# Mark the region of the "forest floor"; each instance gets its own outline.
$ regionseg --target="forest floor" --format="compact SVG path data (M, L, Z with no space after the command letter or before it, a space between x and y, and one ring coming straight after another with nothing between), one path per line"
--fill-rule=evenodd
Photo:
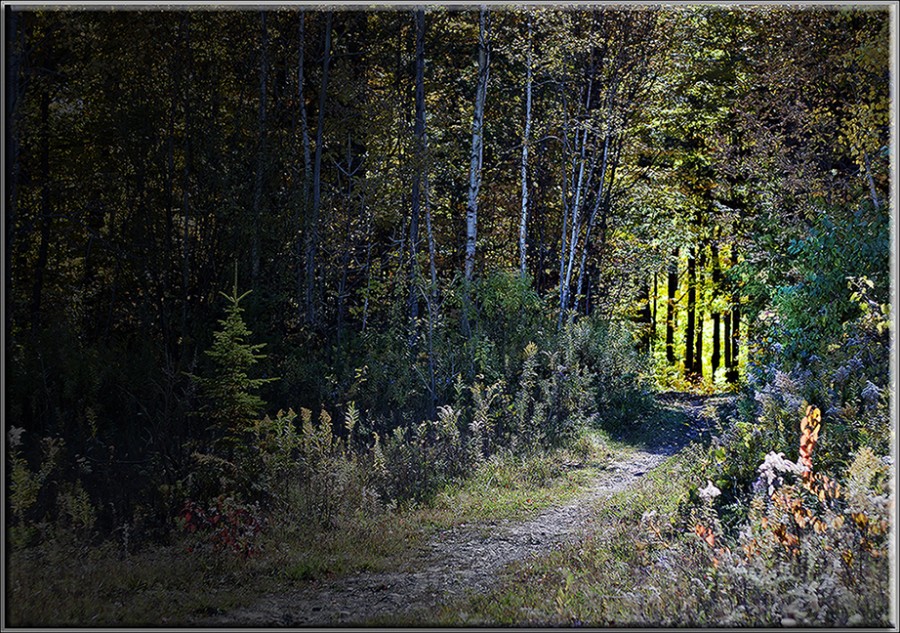
M394 569L315 579L286 591L269 593L251 605L197 620L195 624L209 626L295 626L385 624L425 625L435 623L436 613L454 611L454 604L464 605L472 596L488 593L497 586L504 570L514 563L524 564L545 557L562 546L604 531L603 521L598 519L597 507L616 498L703 435L715 432L720 410L734 402L732 397L670 393L658 395L658 412L630 435L606 440L614 452L611 459L575 497L550 506L528 520L488 520L466 523L439 530L429 540L405 553ZM451 618L457 624L467 622L465 612Z

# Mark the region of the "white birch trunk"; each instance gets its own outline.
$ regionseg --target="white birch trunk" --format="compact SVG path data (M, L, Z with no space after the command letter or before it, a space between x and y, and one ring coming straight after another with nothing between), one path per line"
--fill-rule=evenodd
M529 148L531 127L532 95L532 44L533 30L532 15L529 11L528 26L528 46L526 64L526 106L521 165L521 197L522 201L519 234L520 266L520 272L523 279L526 275L527 224L528 212L528 188L527 183Z
M483 135L483 119L489 73L488 22L487 8L482 7L480 13L479 46L479 59L478 80L473 118L467 213L466 220L467 231L465 265L465 279L470 282L473 276L476 249L478 197L482 179Z

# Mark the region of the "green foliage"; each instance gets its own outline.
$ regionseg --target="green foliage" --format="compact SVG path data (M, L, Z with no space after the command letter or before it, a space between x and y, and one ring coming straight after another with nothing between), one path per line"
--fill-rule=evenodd
M10 544L18 550L57 538L80 545L88 544L95 535L94 529L97 521L97 510L79 479L67 480L63 478L63 466L65 462L65 443L58 438L45 437L41 444L41 458L37 469L33 470L24 457L22 447L23 428L11 427L8 433L8 444L10 471L8 500L10 509L15 520L8 525L10 532Z
M831 346L842 334L847 323L858 318L861 312L859 297L847 292L847 281L858 278L865 279L873 285L866 287L867 297L879 305L888 303L889 275L889 223L887 215L864 204L852 212L842 209L829 210L818 214L814 225L803 238L793 241L788 247L790 266L786 276L794 283L767 288L756 285L750 290L759 298L771 292L771 308L775 315L763 322L763 331L757 336L767 344L759 349L754 362L767 365L775 352L788 364L807 360L812 356L828 356Z
M231 295L221 294L227 301L225 318L219 321L220 329L214 333L214 342L206 354L212 362L210 375L202 377L192 376L207 401L200 410L229 452L240 442L242 434L265 407L265 403L256 393L262 385L277 380L276 378L250 378L250 370L266 356L258 352L265 344L252 344L247 341L252 334L243 320L240 302L250 291L238 296L236 283Z
M11 427L8 433L8 445L10 469L9 500L10 508L18 523L10 527L10 536L13 547L22 547L32 542L37 535L36 523L33 517L28 515L37 504L39 495L48 478L57 465L56 463L60 445L49 437L44 443L44 455L38 472L32 471L22 454L21 445L24 429Z

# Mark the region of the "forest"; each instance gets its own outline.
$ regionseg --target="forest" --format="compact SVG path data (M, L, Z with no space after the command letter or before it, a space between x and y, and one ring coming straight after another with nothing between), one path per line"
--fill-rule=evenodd
M290 6L161 8L5 6L4 389L5 623L9 626L376 625L895 626L895 502L892 266L892 28L897 29L897 8L685 5ZM401 570L435 580L390 590L407 598L378 610L377 574ZM525 524L545 545L497 536ZM357 587L369 605L342 604L340 588Z

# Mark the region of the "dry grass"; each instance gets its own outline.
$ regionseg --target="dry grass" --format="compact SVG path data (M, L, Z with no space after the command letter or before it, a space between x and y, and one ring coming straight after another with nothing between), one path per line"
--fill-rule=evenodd
M467 481L442 490L431 503L396 510L343 517L338 525L326 528L297 525L274 525L259 540L259 553L245 560L229 552L186 551L193 542L184 537L171 546L154 546L127 556L115 542L89 548L61 535L37 547L11 552L7 569L8 626L189 626L194 620L249 604L265 593L281 591L316 578L331 577L363 570L380 571L407 566L432 532L449 526L486 519L521 519L538 513L543 508L574 496L609 456L601 439L592 436L571 449L525 457L496 457L482 464Z

